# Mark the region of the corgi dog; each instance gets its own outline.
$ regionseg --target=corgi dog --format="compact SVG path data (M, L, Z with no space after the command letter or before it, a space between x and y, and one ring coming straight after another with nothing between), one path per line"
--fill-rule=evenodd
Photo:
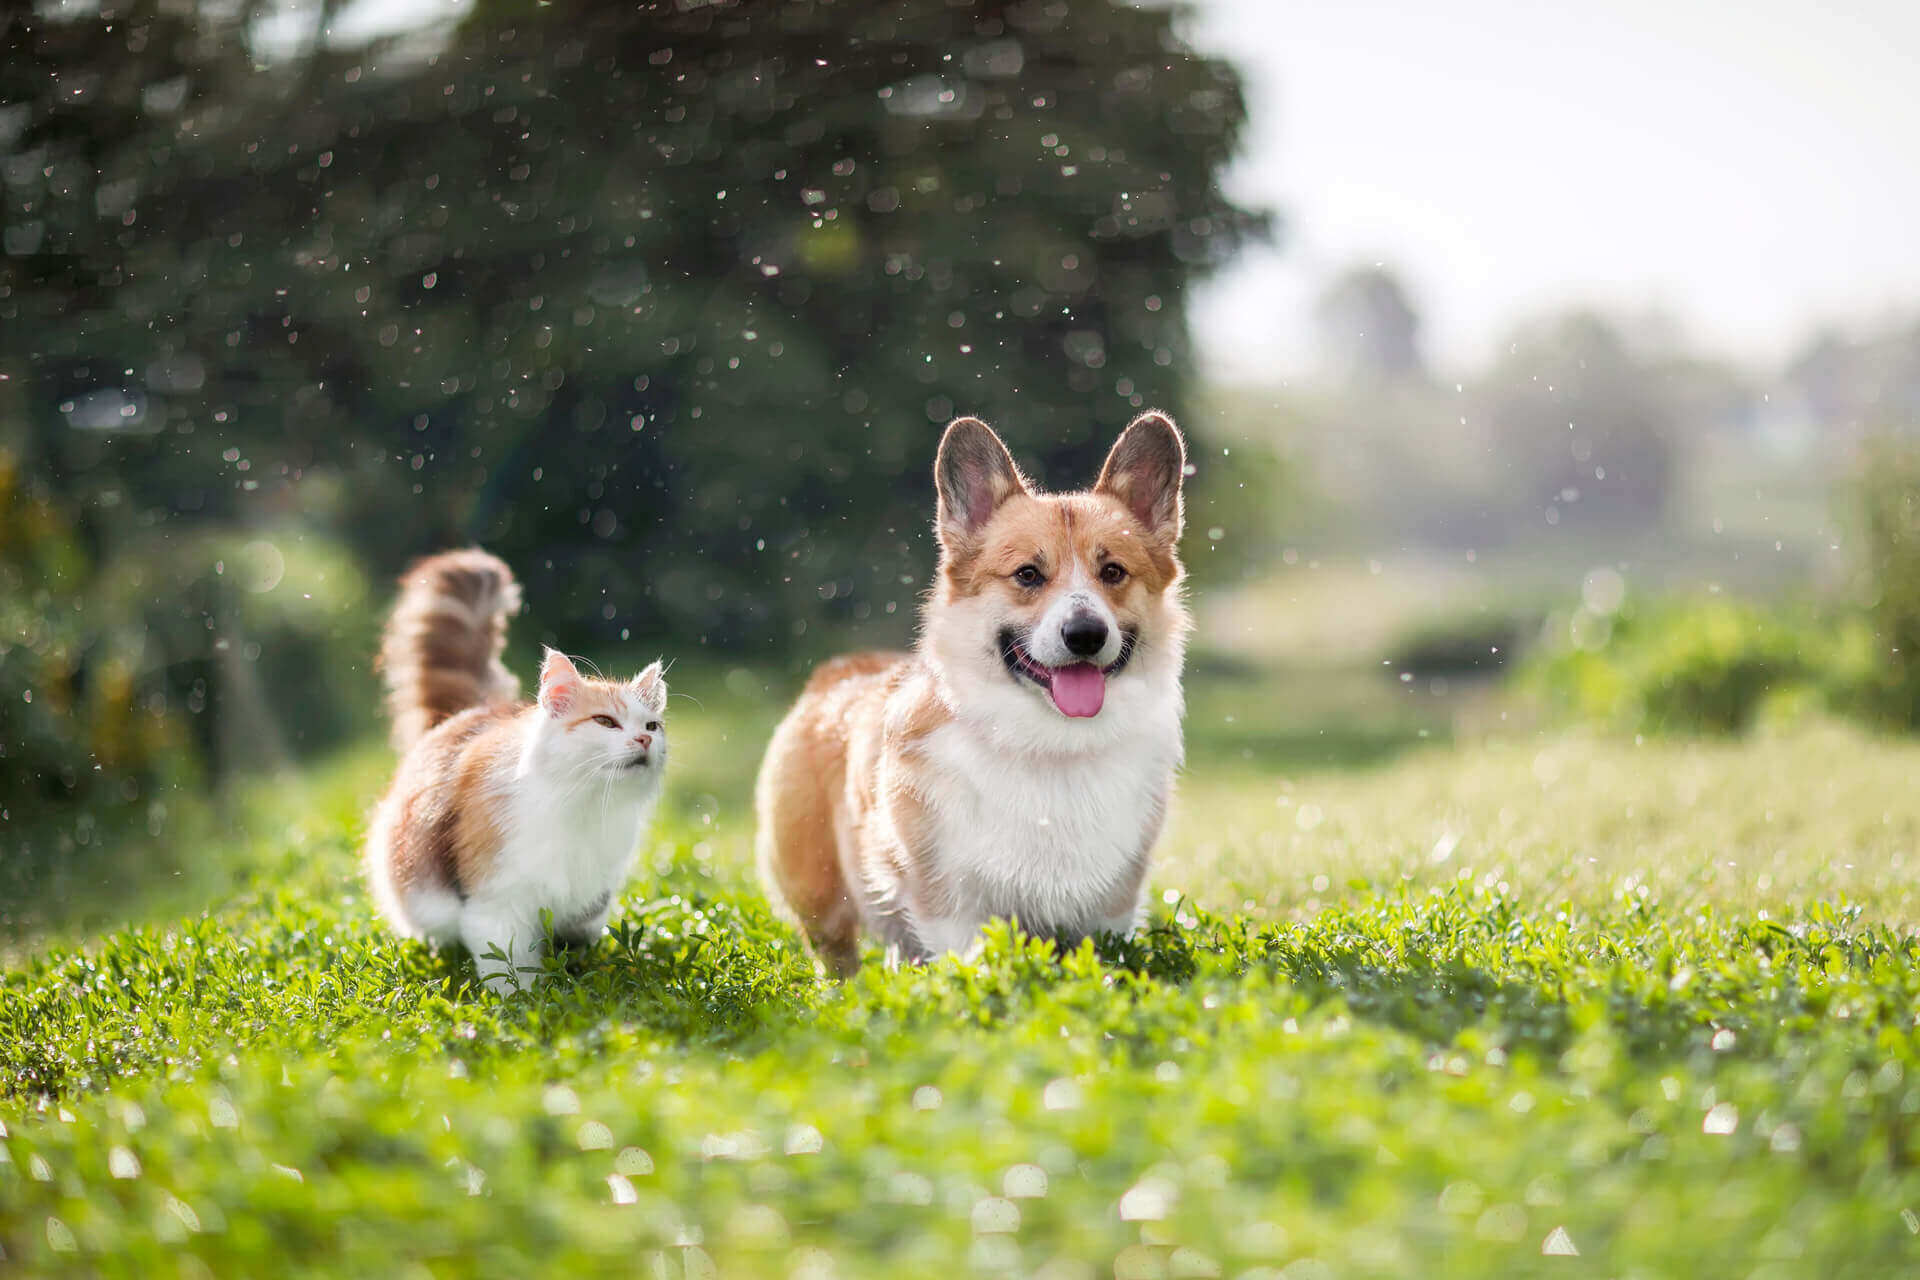
M982 420L963 416L947 426L936 458L938 568L913 652L846 655L818 667L772 738L757 782L757 861L775 906L799 925L824 969L842 977L857 970L862 933L881 941L891 963L972 951L987 920L1013 918L1028 932L1069 942L1101 932L1129 934L1141 918L1146 876L1182 758L1182 668L1188 621L1178 557L1186 451L1170 417L1148 411L1123 430L1091 490L1043 493L1021 476L1003 442Z
M663 721L668 690L658 661L627 682L584 677L566 655L547 649L534 702L522 702L517 681L500 662L508 620L520 607L520 589L504 562L475 548L430 556L408 570L379 651L400 766L373 819L366 846L366 871L378 910L399 933L437 943L464 943L489 988L509 990L536 966L549 912L555 938L577 944L597 938L631 869L642 833L659 796L668 747Z

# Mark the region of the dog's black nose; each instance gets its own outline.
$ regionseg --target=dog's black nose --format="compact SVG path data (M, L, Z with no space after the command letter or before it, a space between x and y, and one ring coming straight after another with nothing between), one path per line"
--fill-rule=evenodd
M1105 622L1091 613L1081 613L1071 616L1063 626L1062 639L1069 651L1078 657L1089 657L1099 652L1104 646L1108 637L1108 628Z

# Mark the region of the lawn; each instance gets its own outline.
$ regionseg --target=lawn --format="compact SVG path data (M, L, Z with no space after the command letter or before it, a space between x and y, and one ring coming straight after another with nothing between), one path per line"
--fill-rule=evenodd
M778 697L748 671L689 676L675 712L674 797L608 939L506 1000L476 988L467 963L383 935L356 880L355 835L387 761L371 748L245 797L238 838L192 852L223 888L216 904L108 931L76 925L15 946L0 987L0 1270L25 1275L382 1275L897 1276L915 1269L1060 1277L1883 1276L1920 1270L1920 875L1920 746L1819 726L1745 743L1659 743L1543 733L1385 678L1348 690L1320 673L1287 680L1223 668L1196 683L1183 799L1154 876L1155 922L1143 938L1065 954L1002 932L980 960L822 983L748 874L750 773Z

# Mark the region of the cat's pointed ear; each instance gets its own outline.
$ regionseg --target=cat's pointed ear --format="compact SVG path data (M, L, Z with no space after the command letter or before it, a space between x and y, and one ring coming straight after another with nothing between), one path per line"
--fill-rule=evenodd
M566 655L555 649L546 648L540 675L538 697L539 705L551 715L557 717L564 716L577 704L583 689L583 681L576 667Z
M1151 410L1136 417L1116 441L1107 458L1095 488L1120 500L1152 536L1169 542L1178 541L1182 524L1182 486L1186 464L1184 441L1170 416Z
M634 693L650 705L658 707L664 705L667 692L663 665L659 660L655 660L633 677L629 684Z
M942 545L955 553L968 548L1002 502L1015 494L1029 491L1003 442L987 424L974 417L960 417L951 422L944 433L934 468L938 500L937 529Z

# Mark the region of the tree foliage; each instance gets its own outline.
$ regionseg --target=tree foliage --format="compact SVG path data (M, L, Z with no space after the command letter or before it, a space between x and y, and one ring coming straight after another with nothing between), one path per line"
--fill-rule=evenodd
M1064 482L1090 474L1112 431L1145 403L1181 411L1187 395L1186 287L1265 223L1224 196L1219 180L1245 119L1236 73L1182 45L1169 9L1049 2L473 3L455 23L354 39L333 25L346 6L290 11L178 0L107 0L90 10L14 9L0 24L0 406L0 436L25 484L71 515L80 562L103 575L119 557L211 556L202 526L244 530L278 544L338 541L379 573L448 543L485 542L521 568L539 630L560 643L782 648L811 619L907 614L927 564L927 476L938 427L960 410L994 419L1038 473ZM194 624L205 602L154 594L148 605ZM204 652L153 654L140 679ZM49 598L82 599L87 584L64 581ZM75 643L77 673L99 630Z

